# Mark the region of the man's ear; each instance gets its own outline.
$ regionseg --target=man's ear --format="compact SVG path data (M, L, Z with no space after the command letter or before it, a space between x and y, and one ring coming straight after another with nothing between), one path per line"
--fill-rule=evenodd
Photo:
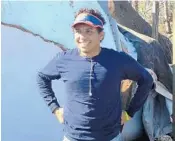
M102 41L103 40L105 35L104 31L101 31L100 34L100 41Z

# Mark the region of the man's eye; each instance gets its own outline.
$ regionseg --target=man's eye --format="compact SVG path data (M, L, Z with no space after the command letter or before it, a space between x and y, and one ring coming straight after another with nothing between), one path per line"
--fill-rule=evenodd
M74 33L80 33L80 31L78 30L74 30Z
M92 33L92 30L88 30L85 32L89 33Z

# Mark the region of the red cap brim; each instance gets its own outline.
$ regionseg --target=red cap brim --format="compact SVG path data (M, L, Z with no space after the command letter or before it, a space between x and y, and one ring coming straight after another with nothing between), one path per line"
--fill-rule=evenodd
M99 25L94 25L93 23L86 21L77 21L79 22L75 22L72 26L72 28L79 24L84 24L88 25L92 27L96 27L95 28L99 27L103 29L103 27Z

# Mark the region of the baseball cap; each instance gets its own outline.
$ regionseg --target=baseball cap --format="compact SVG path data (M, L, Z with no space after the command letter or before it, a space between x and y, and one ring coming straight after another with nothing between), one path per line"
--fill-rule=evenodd
M103 22L97 17L91 14L87 13L83 13L79 15L78 16L75 20L72 26L72 27L76 27L74 26L81 23L83 23L93 27L99 27L103 29Z

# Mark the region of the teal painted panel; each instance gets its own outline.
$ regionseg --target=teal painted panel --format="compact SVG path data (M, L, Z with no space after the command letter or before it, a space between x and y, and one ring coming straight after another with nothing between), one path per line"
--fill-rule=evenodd
M48 61L52 59L55 54L61 50L53 45L48 43L43 42L42 40L19 30L3 26L2 27L2 49L1 47L2 54L1 67L2 65L1 74L1 83L2 93L1 97L2 103L1 129L2 129L1 135L2 137L2 141L56 141L61 140L62 136L62 125L57 121L55 117L50 111L45 104L39 93L37 86L36 81L37 72L46 65ZM64 102L64 92L65 90L63 82L55 81L53 87L59 101L63 106Z
M14 28L2 26L2 93L2 140L5 141L60 141L63 135L62 126L50 112L41 98L37 89L36 78L37 71L45 66L48 61L58 52L62 50L52 44L47 43L37 37ZM117 49L121 50L119 42L115 44L111 26L109 21L110 17L107 16L105 9L102 8L97 1L85 1L87 2L80 1L59 1L55 2L47 1L43 2L29 1L2 1L2 17L1 21L5 23L21 26L28 30L45 38L62 44L67 48L74 48L75 46L73 39L73 36L71 28L71 24L73 23L75 10L76 11L82 7L98 9L103 15L107 22L105 26L105 38L102 43L102 46L109 48ZM65 88L63 83L59 81L54 81L53 87L59 101L63 106L65 98L64 95ZM122 40L132 52L131 54L136 54L135 50L129 42L118 32L117 23L113 22L116 34L115 40Z
M15 25L19 25L30 31L31 31L36 34L38 34L45 38L62 44L67 48L74 48L75 46L73 39L73 36L71 26L73 22L74 18L74 15L76 11L83 7L89 8L93 8L97 9L102 13L104 17L107 22L105 26L105 36L106 36L103 42L102 43L103 46L110 48L116 49L109 22L108 18L101 7L100 6L96 1L85 1L87 2L79 1L75 1L71 3L70 1L62 1L56 2L46 1L42 2L30 1L3 1L2 4L2 22Z

